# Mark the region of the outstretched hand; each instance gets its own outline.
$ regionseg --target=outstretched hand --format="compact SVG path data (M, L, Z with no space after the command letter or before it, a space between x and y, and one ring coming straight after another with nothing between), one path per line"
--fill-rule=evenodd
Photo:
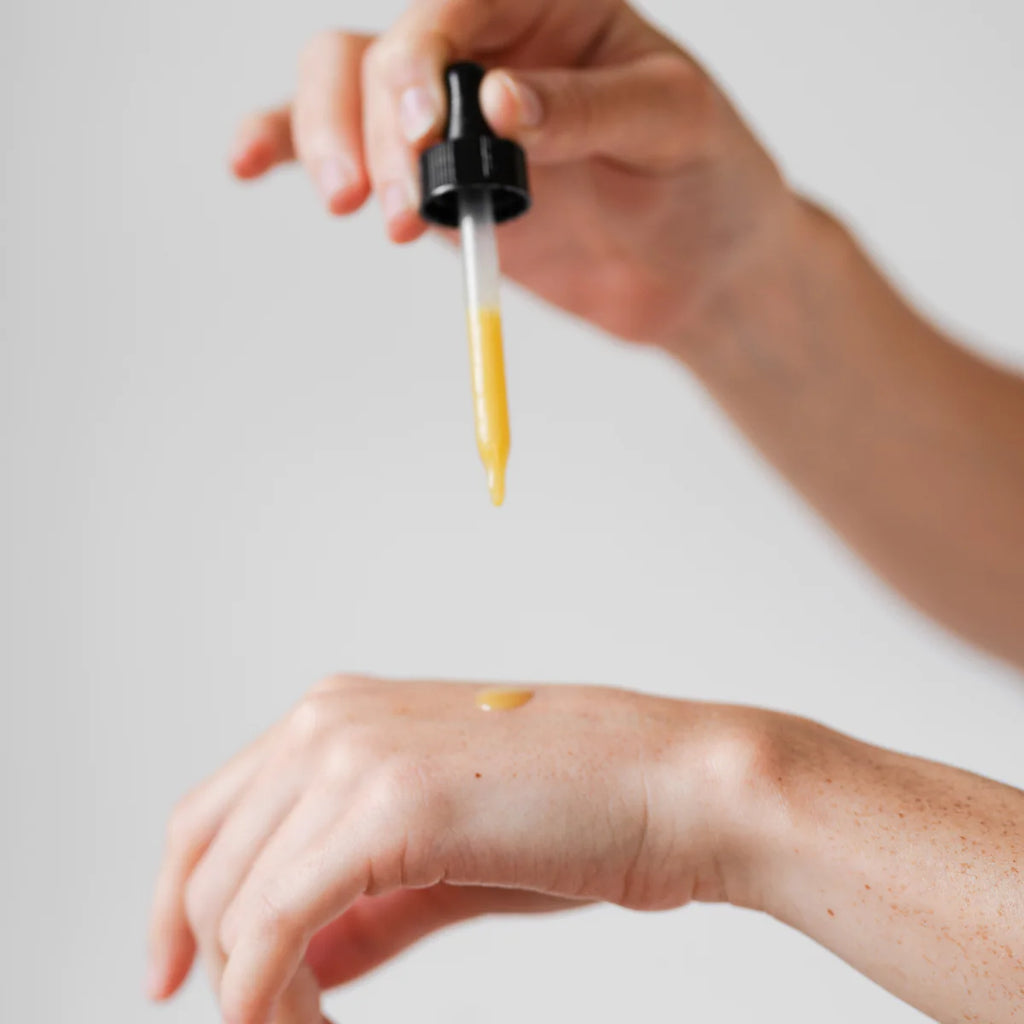
M723 899L720 869L727 859L718 793L723 776L720 738L737 712L600 688L544 687L522 709L484 712L474 704L474 687L461 684L388 682L339 676L312 690L291 715L184 800L173 819L151 919L151 994L164 998L182 984L198 947L229 1024L263 1024L274 1013L279 1024L320 1024L319 992L368 971L432 930L482 913L554 911L596 899L648 910L681 905L693 898Z

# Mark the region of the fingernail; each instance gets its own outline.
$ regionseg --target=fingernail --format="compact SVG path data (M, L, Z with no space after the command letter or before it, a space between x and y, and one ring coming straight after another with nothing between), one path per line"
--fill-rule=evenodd
M427 135L437 122L439 113L432 93L424 86L415 86L407 89L402 93L399 103L399 117L402 130L408 142L415 143Z
M380 201L385 220L389 222L396 219L413 208L407 188L401 182L394 182L384 186L380 194Z
M519 123L524 127L530 128L539 126L543 118L543 106L540 96L533 88L518 80L507 75L507 84L517 102L519 110Z
M351 187L356 181L355 171L350 161L343 157L335 156L324 159L317 168L317 185L325 202L330 202L335 196Z

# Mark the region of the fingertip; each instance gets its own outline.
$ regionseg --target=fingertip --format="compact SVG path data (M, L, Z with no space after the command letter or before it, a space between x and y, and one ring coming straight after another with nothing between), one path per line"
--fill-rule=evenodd
M508 72L497 70L487 72L482 82L479 95L482 111L487 121L499 135L507 134L518 126L518 105L514 82Z
M331 193L326 199L327 211L334 216L345 216L358 210L365 202L369 194L369 185L364 181L359 181L346 186Z
M399 123L406 141L409 145L422 148L438 139L444 114L443 96L440 92L432 74L428 79L428 84L412 85L399 96L398 107Z
M294 150L291 134L291 114L289 106L249 116L239 125L230 158L231 171L242 181L261 176L275 165L294 158Z
M235 149L230 158L230 168L235 177L241 180L250 180L262 176L273 165L273 155L267 140L254 140L241 147Z
M427 225L415 211L406 211L388 220L387 231L389 239L393 242L401 245L408 244L420 238L427 231Z
M176 990L177 986L172 986L162 975L147 978L145 989L146 995L150 1001L157 1003L166 1001Z
M534 88L518 77L505 70L493 70L486 75L481 86L480 101L485 118L498 135L514 136L539 125L543 117L543 108L540 97Z
M188 967L178 968L172 972L163 967L155 967L146 975L145 984L145 993L153 1002L162 1002L171 997L180 987L188 973Z
M151 964L147 972L144 989L148 999L154 1002L158 1002L163 1000L167 997L165 976L163 970L159 965Z
M418 193L410 182L392 181L378 188L378 197L386 225L387 234L391 241L398 244L406 244L419 238L428 229L418 212Z
M313 179L328 212L338 217L353 212L361 206L369 194L369 185L365 176L356 163L346 156L332 155L315 162L311 168Z
M146 977L145 990L149 999L155 1002L162 1002L171 997L181 986L188 974L194 959L195 949L194 943L190 936L178 939L175 948L156 952L152 954Z

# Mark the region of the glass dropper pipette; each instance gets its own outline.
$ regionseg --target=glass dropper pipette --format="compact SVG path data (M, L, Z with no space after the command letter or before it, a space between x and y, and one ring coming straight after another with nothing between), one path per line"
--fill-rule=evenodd
M510 440L505 381L499 291L500 273L495 225L525 212L530 203L525 157L521 148L510 140L498 138L483 117L479 101L479 91L485 70L475 63L463 62L450 66L444 75L449 108L443 141L424 152L421 161L423 199L421 213L430 222L460 230L463 258L466 309L477 445L486 470L492 502L499 506L504 498L506 469Z
M464 275L466 309L474 403L474 417L478 450L486 471L491 499L494 505L501 505L504 499L505 476L510 444L499 291L499 263L491 198L485 188L466 188L459 197L459 216Z

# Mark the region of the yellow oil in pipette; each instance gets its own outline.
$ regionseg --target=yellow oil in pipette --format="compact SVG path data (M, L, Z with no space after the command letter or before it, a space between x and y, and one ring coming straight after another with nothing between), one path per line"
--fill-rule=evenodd
M510 446L510 435L504 363L501 315L498 309L485 308L468 313L468 326L474 412L477 446L486 471L492 504L499 506L503 503L505 490L505 476Z
M486 471L492 503L497 506L504 502L506 472L510 443L500 306L500 273L492 197L485 188L467 188L459 195L459 215L475 426L478 449Z

